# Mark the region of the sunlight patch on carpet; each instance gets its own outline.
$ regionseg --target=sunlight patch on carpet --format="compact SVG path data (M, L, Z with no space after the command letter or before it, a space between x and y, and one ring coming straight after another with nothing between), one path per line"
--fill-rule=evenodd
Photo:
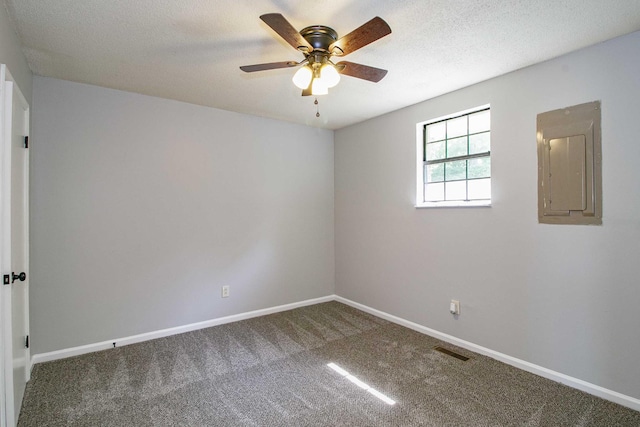
M326 365L345 378L384 402L390 405L394 405L396 402L382 393L371 387L367 384L363 382L356 377L352 375L347 371L332 362Z

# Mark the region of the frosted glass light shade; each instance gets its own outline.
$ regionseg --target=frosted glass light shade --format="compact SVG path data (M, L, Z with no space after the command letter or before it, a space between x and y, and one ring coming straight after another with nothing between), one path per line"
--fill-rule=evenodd
M314 78L311 87L312 95L324 95L328 94L328 88L322 79L316 78Z
M293 83L300 89L304 89L308 88L312 78L313 74L311 68L304 66L300 68L294 75L292 79Z
M322 80L328 88L332 88L338 84L340 80L340 74L332 64L327 63L323 65L320 71L320 76Z

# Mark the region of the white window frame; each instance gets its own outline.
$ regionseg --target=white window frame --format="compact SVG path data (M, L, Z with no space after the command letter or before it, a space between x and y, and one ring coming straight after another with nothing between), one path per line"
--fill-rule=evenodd
M448 201L424 201L424 127L429 124L453 118L470 114L481 110L490 109L490 104L484 105L457 112L447 115L421 122L416 124L416 197L415 208L435 208L458 207L491 207L491 200Z

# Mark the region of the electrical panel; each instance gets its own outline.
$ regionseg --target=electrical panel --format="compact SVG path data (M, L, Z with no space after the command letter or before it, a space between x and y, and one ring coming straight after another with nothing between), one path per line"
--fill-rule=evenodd
M539 114L537 118L538 179L538 217L540 223L557 224L602 224L601 131L601 103L597 101Z

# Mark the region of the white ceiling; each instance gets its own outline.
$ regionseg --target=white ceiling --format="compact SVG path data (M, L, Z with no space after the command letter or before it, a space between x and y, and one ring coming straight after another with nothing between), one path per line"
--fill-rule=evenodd
M35 74L86 83L331 129L337 129L590 45L640 29L640 0L332 0L5 0L31 69ZM248 74L238 70L240 65L304 59L302 55L279 38L258 16L272 12L283 14L296 29L316 24L329 25L342 36L375 16L380 16L389 23L393 33L347 56L346 60L389 70L387 76L377 84L347 76L326 96L319 97L321 117L316 119L312 97L303 97L291 81L295 69L281 69Z

